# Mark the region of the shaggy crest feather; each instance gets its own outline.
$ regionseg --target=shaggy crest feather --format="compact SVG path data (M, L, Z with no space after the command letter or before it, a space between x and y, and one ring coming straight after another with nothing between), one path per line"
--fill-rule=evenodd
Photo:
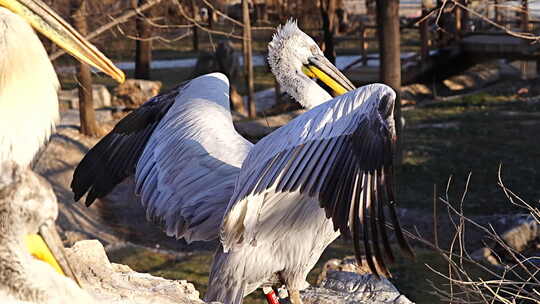
M279 26L268 47L269 52L268 61L272 72L283 89L306 108L311 108L333 98L314 81L305 75L302 71L303 65L308 63L308 59L312 56L317 55L323 55L323 53L313 39L300 30L295 20L291 19L284 25Z
M276 32L273 35L273 40L268 44L269 54L268 58L272 71L278 65L281 58L279 55L281 54L287 41L296 35L300 35L305 34L298 28L297 21L293 19L289 19L284 25L278 25Z

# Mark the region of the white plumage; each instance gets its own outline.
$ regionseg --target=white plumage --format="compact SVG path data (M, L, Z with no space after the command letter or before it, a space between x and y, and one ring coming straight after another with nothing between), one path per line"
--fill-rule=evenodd
M31 163L37 153L46 143L53 131L55 123L59 116L57 94L59 83L53 67L42 44L29 24L77 58L103 71L120 82L124 81L125 75L111 63L112 62L87 41L67 23L46 5L39 0L0 0L0 162L7 161L12 161L23 167Z
M43 225L53 225L58 213L57 198L46 180L29 169L18 165L13 162L8 161L0 163L0 215L0 303L27 303L56 304L73 302L88 304L96 302L72 280L57 272L49 265L32 257L27 250L24 239L26 235L37 233Z
M198 78L188 83L175 98L175 102L163 118L150 138L138 162L135 176L137 193L141 195L141 201L147 210L147 217L162 223L168 236L184 237L188 240L210 240L215 239L227 203L234 188L234 176L238 175L239 170L252 145L235 131L229 109L228 80L222 73ZM174 206L169 202L179 202ZM199 89L204 86L204 90Z
M126 177L134 175L138 193L149 219L161 225L167 234L188 240L209 240L219 236L222 244L216 252L210 275L206 300L227 303L241 303L243 297L276 277L289 288L296 303L300 301L298 290L306 287L306 277L326 247L342 232L354 236L355 250L359 258L360 235L363 235L369 265L376 273L375 264L386 273L386 268L379 242L383 244L386 261L393 259L386 233L384 209L388 209L401 248L411 252L401 233L393 207L391 146L395 136L393 113L395 94L389 87L379 84L364 87L328 101L332 97L302 72L304 68L313 68L314 73L327 72L345 89L353 89L349 81L326 60L313 40L290 22L278 31L269 47L269 60L273 72L283 88L305 106L312 109L253 145L240 136L233 128L229 106L229 84L225 76L218 73L201 76L151 100L125 118L85 156L75 171L72 186L77 201L87 192L86 205L108 193Z
M11 160L24 167L28 165L47 141L54 129L55 124L59 117L57 93L59 86L58 78L43 46L31 27L25 20L5 8L0 7L0 144L0 162Z
M278 82L283 86L283 90L291 95L296 100L308 109L312 108L332 98L332 96L306 75L301 73L303 65L306 64L306 59L314 55L318 55L324 58L323 53L313 39L299 29L295 21L290 21L277 30L268 46L268 61L272 71ZM297 71L300 73L291 73L291 71Z

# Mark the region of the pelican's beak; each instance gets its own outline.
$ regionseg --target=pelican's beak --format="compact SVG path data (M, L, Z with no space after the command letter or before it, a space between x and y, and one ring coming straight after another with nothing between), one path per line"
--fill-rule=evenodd
M354 85L327 59L321 55L316 55L308 58L308 63L303 66L303 71L306 75L310 77L319 79L327 85L334 91L336 95L341 95L349 91L356 89Z
M80 283L78 279L75 275L71 267L64 251L64 247L56 229L54 222L42 225L39 230L39 234L28 235L26 238L26 244L29 251L32 256L49 264L60 274L65 275L71 278L80 286Z
M79 60L93 66L102 71L121 83L125 81L125 76L123 72L116 67L111 61L94 46L83 37L65 21L43 2L39 0L0 0L0 6L4 6L27 21L34 28Z

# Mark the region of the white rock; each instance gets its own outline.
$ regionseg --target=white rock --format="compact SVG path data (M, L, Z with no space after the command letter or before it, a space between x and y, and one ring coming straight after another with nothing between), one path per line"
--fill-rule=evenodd
M413 303L405 296L400 293L393 284L386 279L378 279L373 275L360 275L352 272L336 271L331 271L327 273L327 278L322 282L320 287L310 287L303 291L301 295L304 304L344 304L363 303L367 304L371 303L388 304L408 304Z
M82 287L98 300L105 303L124 304L141 304L152 303L175 304L193 304L205 303L199 299L199 293L192 284L184 280L169 280L144 273L138 273L132 270L128 266L110 263L100 242L96 240L78 241L72 248L65 249L71 264L75 267L74 271L81 282Z

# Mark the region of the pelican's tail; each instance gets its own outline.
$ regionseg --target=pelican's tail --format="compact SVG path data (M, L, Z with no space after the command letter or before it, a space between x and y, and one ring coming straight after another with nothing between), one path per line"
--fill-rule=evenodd
M235 267L231 269L232 264L229 260L231 257L231 252L224 253L221 244L217 249L214 258L209 277L209 284L204 300L207 302L216 301L221 302L224 304L241 304L247 287L247 283L243 277L242 272L243 267Z

